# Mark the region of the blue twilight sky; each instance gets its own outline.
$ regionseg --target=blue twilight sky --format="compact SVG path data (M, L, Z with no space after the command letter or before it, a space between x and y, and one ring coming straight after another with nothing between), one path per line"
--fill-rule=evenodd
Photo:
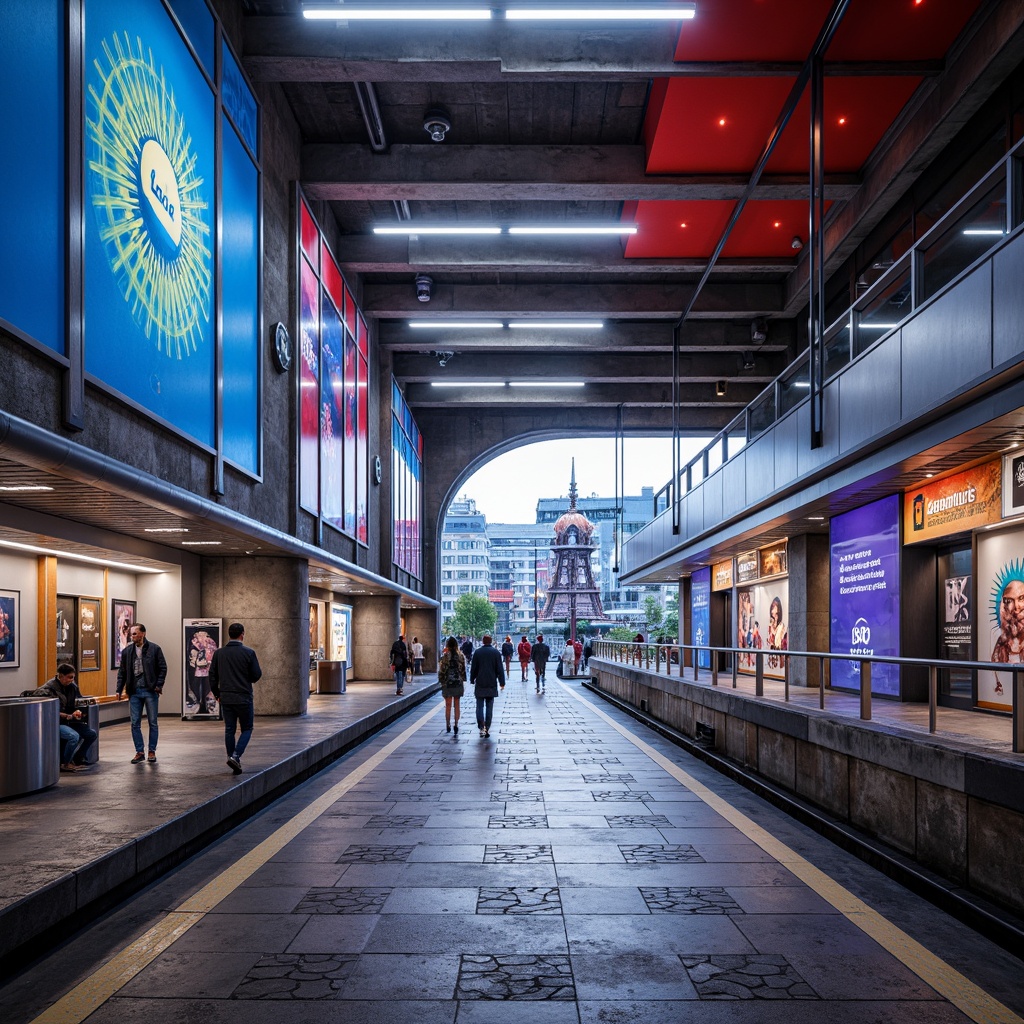
M458 491L458 498L468 497L476 500L478 510L486 515L489 522L514 523L534 523L538 498L568 496L572 458L576 459L576 481L580 498L595 493L604 498L615 494L615 450L613 437L535 442L499 456L476 472ZM630 495L639 494L643 486L652 486L657 492L671 477L671 438L627 438L625 442L625 492ZM701 449L708 440L684 438L681 443L681 456L684 463Z

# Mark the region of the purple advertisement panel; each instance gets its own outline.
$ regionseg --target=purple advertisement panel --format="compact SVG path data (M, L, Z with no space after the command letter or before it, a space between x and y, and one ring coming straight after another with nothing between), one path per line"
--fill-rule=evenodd
M698 646L710 643L710 614L711 570L709 566L691 573L691 643ZM699 668L711 668L710 651L699 651L697 655L697 664Z
M337 527L342 529L342 451L344 427L343 404L344 391L343 368L343 327L339 316L326 293L322 293L321 405L320 410L320 506L323 519Z
M892 496L834 518L831 522L830 649L836 654L899 655L899 529L900 501L898 496ZM872 692L880 695L899 696L899 666L872 663ZM859 689L859 662L836 661L832 663L832 686Z
M299 348L300 408L299 469L300 505L315 514L319 511L318 492L319 373L319 333L318 286L314 272L306 260L301 259L300 344Z
M356 535L357 502L356 489L357 459L357 424L358 418L357 395L357 380L358 358L355 339L346 331L344 351L344 377L345 381L344 394L345 421L344 426L344 528L347 533Z

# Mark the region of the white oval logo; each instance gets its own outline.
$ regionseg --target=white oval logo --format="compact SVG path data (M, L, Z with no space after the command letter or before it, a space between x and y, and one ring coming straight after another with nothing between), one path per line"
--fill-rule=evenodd
M166 236L166 240L175 252L179 249L181 241L180 199L177 180L172 164L162 147L154 140L150 139L143 145L140 163L140 185L146 201L144 208L152 215L148 219L153 226L159 224Z

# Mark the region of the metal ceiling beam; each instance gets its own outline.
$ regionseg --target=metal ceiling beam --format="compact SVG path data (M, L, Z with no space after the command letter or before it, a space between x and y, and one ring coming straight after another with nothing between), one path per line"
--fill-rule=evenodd
M392 145L386 154L377 153L364 144L305 144L301 156L301 179L308 198L340 201L432 200L497 202L512 201L736 200L744 193L748 177L737 175L647 175L645 146L531 145ZM763 176L754 196L758 199L807 200L807 178L795 175ZM856 174L835 174L826 179L826 197L833 200L849 199L860 185Z
M669 411L671 400L670 381L665 381L664 385L607 383L589 384L583 389L479 388L436 388L424 383L410 383L403 388L406 400L413 407L471 407L483 409L485 414L499 414L504 407L517 408L531 406L575 407L584 405L589 408L618 406L660 408ZM738 384L730 380L725 397L716 396L714 383L683 384L681 406L692 409L731 410L726 422L755 398L763 389L761 385Z
M546 274L611 273L618 275L699 273L707 262L702 259L657 259L624 257L620 239L594 237L583 240L554 240L536 241L510 237L494 239L483 237L468 240L464 238L380 236L346 235L337 255L341 269L353 274L400 273L468 274L488 272ZM798 263L794 257L770 259L739 259L719 261L716 265L717 274L789 274Z
M606 352L626 357L638 352L666 352L672 349L672 320L657 322L607 322L603 328L591 330L553 330L540 328L466 330L441 328L413 329L406 322L382 321L377 325L376 340L381 347L395 351L418 352L439 350L506 351L512 348L519 350ZM684 354L700 352L763 353L790 352L795 355L796 326L793 320L768 322L768 341L759 345L752 343L749 322L711 319L693 322L688 329L681 349Z
M652 383L661 384L671 377L671 360L669 352L630 353L624 358L621 353L611 352L586 354L549 348L547 352L524 352L517 346L509 346L507 360L495 360L493 352L461 352L448 359L446 367L441 369L437 356L418 353L396 353L392 362L392 373L401 380L411 382L428 382L459 378L470 380L582 380L588 382ZM759 356L752 370L742 371L742 356L735 354L700 354L684 357L682 375L687 382L715 382L720 380L741 378L743 382L764 386L786 367L779 357Z
M425 304L418 301L412 281L400 284L371 282L364 285L362 309L366 316L376 319L414 318L421 319L455 314L494 317L578 316L625 319L657 319L676 314L682 305L681 293L687 293L694 286L685 282L658 284L609 282L601 284L557 283L504 285L492 284L435 283L432 300ZM712 281L705 286L691 316L719 319L726 315L740 319L781 312L782 282L726 282Z
M297 16L255 16L244 19L244 66L254 80L297 82L386 81L415 82L578 81L592 79L625 81L664 77L735 77L796 76L801 64L793 62L675 62L674 57L679 30L677 25L596 27L548 25L529 27L496 22L483 26L417 24L413 30L403 33L400 56L396 56L394 25L312 23ZM934 75L941 71L941 61L846 62L832 66L830 73L846 75Z

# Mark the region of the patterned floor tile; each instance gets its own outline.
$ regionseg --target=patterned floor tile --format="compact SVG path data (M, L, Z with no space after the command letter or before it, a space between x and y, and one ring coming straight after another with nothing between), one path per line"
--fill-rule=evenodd
M364 824L363 828L375 829L388 828L420 828L425 826L428 819L427 815L374 815Z
M548 828L548 819L546 815L491 815L488 820L488 829L516 829L539 828Z
M820 998L783 956L764 954L715 954L711 955L681 955L680 958L701 1000L728 1000L751 999L780 1000L784 999L815 1000Z
M667 827L672 823L663 815L605 815L605 820L610 828L652 828Z
M506 845L486 845L483 863L532 863L536 862L553 863L552 849L550 845L538 844L510 844Z
M619 844L619 849L626 863L637 864L697 863L705 863L704 859L692 845L686 844Z
M560 914L562 907L558 888L528 887L484 888L480 887L476 909L476 914L514 914L519 915Z
M329 1000L337 997L359 958L354 955L308 954L277 954L262 957L252 968L231 995L231 999L296 1000Z
M337 863L365 863L406 862L416 847L412 845L350 845L337 860Z
M569 958L561 955L501 955L497 956L465 955L461 961L455 998L463 1000L575 1000L575 991Z
M626 790L610 790L608 791L592 791L593 800L597 802L646 802L652 798L649 793Z
M307 894L291 913L297 914L379 914L382 906L393 890L389 887L315 887L308 890Z

